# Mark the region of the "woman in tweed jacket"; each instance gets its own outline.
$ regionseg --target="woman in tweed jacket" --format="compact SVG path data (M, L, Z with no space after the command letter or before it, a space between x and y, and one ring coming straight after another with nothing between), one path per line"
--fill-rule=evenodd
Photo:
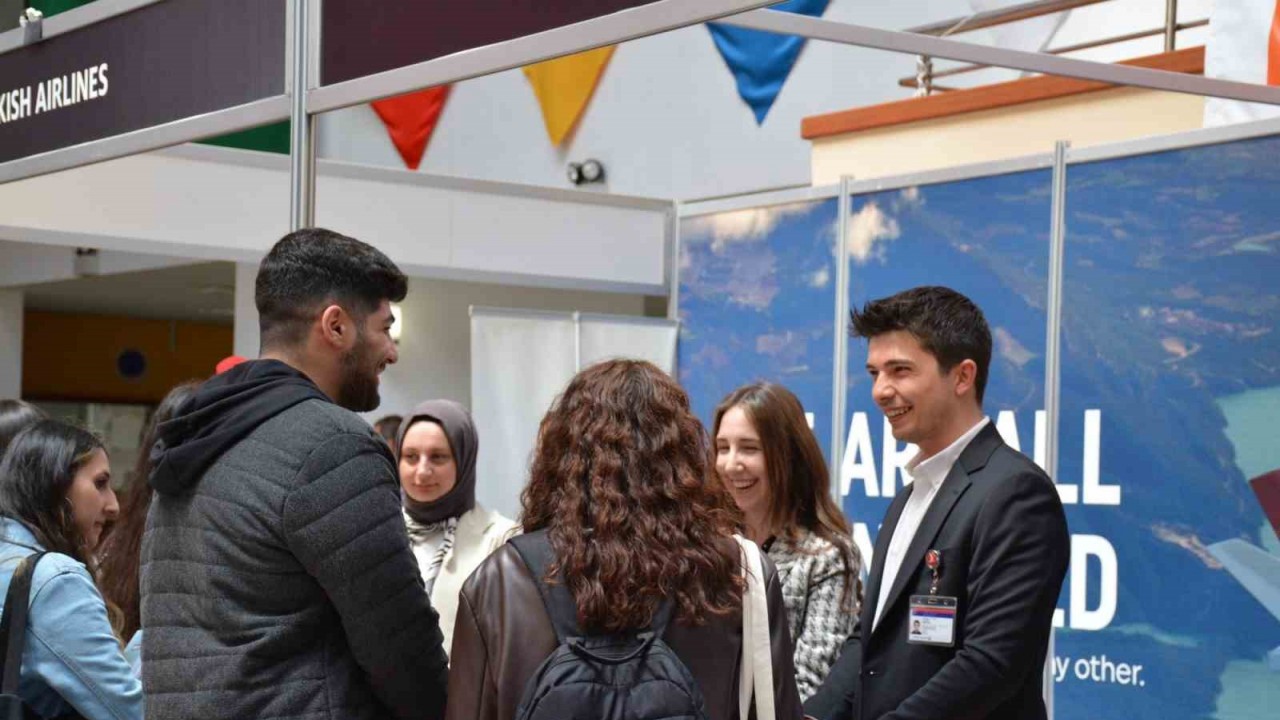
M857 621L861 595L861 556L852 541L849 523L832 499L827 468L816 439L806 423L803 408L796 396L781 385L763 382L740 387L721 402L714 415L713 431L717 472L742 511L745 535L762 546L777 566L792 636L795 642L794 657L799 695L805 700L819 688Z

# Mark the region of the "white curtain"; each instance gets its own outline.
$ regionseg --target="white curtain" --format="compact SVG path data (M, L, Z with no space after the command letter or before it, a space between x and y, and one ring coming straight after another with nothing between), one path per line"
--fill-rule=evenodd
M476 501L513 519L520 515L520 494L529 475L529 464L543 416L580 368L617 356L649 361L668 373L676 373L676 321L623 315L563 313L471 307L471 412L480 434L480 455L476 462Z
M678 323L668 320L637 317L472 307L471 314L471 408L481 440L477 466L477 501L514 519L520 512L520 494L525 484L540 422L552 403L580 368L601 360L624 357L648 360L670 374L674 372Z
M581 348L579 369L603 360L614 358L631 358L649 361L669 374L674 374L677 344L677 323L671 320L582 313L580 317L579 327Z
M525 482L529 457L540 421L548 406L574 374L576 328L572 314L526 312L474 308L471 317L471 361L472 411L480 438L480 447L477 462L477 501L513 519L519 514L519 493Z

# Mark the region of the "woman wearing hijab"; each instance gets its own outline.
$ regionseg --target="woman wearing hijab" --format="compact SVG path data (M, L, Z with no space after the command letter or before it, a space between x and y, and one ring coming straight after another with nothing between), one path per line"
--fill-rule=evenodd
M445 649L451 648L458 599L463 583L479 564L516 532L517 523L475 503L475 492L478 437L471 415L463 405L447 400L432 400L420 404L401 425L395 447L408 532L432 605L439 613Z

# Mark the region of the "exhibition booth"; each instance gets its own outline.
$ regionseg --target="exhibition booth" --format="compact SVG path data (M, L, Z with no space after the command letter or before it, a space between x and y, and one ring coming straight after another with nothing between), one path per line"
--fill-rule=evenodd
M44 252L17 247L94 248L121 267L160 267L176 258L236 262L236 353L257 354L251 289L255 263L281 234L313 224L372 240L415 279L449 282L455 323L413 327L438 310L426 303L406 307L401 367L390 370L383 391L401 404L462 387L493 452L482 456L481 501L512 514L537 420L572 372L593 360L621 354L649 358L678 375L703 420L730 389L761 377L781 382L801 397L830 465L834 486L865 558L914 449L896 443L869 396L864 343L848 336L849 309L913 285L946 284L973 298L985 311L997 344L985 406L1006 441L1031 456L1055 478L1072 531L1072 564L1059 606L1045 688L1056 718L1264 718L1280 697L1280 512L1261 505L1280 465L1274 418L1280 407L1280 296L1271 279L1280 273L1280 123L1272 121L1098 143L1045 143L1041 151L958 166L925 161L898 175L883 153L874 178L851 178L838 159L814 164L814 186L694 202L450 177L315 159L315 120L325 112L716 19L730 26L1168 93L1280 104L1280 89L1137 65L1111 65L763 10L761 0L597 0L524 15L495 0L450 11L474 17L507 11L508 23L476 23L474 36L435 28L408 38L385 27L429 28L430 3L102 0L44 22L41 40L13 31L0 35L0 94L13 118L0 125L0 235L9 258L31 257L30 273ZM292 120L289 157L182 143L286 119ZM68 76L57 107L35 113L44 78ZM163 66L191 92L151 93L147 77ZM570 294L531 310L520 299L535 291L598 294L588 302ZM0 364L22 354L8 342ZM33 88L29 112L20 89Z
M870 394L865 341L848 338L849 309L910 286L950 285L978 302L993 329L995 351L984 406L1007 442L1053 472L1073 535L1071 567L1056 617L1056 716L1060 717L1264 717L1280 668L1276 615L1280 612L1280 540L1275 509L1262 507L1280 460L1273 429L1280 398L1280 342L1274 337L1278 297L1270 279L1279 270L1276 193L1280 124L1271 121L936 171L686 206L681 211L679 373L702 418L735 386L765 376L796 390L831 461L835 487L864 555L869 557L876 532L915 449L896 442Z

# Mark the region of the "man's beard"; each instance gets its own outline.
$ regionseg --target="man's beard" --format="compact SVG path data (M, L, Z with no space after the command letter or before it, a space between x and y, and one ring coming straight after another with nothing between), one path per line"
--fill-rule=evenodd
M355 346L343 356L340 363L341 375L338 396L334 401L339 405L354 412L364 412L376 409L380 405L379 384L377 370L378 363L373 357L373 348L362 332L357 335Z

